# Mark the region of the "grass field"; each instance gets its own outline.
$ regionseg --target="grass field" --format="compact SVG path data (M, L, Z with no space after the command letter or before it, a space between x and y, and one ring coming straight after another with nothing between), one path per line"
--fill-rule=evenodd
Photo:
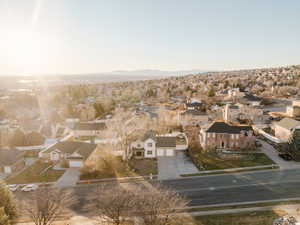
M272 225L274 220L275 219L286 214L285 212L280 210L276 211L271 210L269 211L249 212L245 213L227 214L214 215L202 216L195 217L195 225Z

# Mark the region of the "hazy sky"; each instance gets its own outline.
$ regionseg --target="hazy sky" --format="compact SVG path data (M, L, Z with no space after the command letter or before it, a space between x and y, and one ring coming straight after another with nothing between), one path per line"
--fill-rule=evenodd
M300 0L294 0L157 0L0 0L0 74L31 74L74 73L100 72L118 70L154 69L167 70L187 70L192 69L217 70L276 66L292 64L300 64Z

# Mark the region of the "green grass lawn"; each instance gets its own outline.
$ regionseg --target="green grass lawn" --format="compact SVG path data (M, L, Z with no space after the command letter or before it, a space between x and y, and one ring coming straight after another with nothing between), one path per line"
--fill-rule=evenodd
M51 169L51 168L47 170L43 173L42 174L40 173L52 164L48 163L45 163L39 160L32 165L27 168L20 173L15 176L11 177L10 177L5 181L9 184L23 184L32 183L51 182L55 182L62 174L63 176L64 171L59 171Z
M227 214L213 215L201 216L195 217L195 225L272 225L274 220L275 219L281 216L287 214L283 211L275 211L269 210L271 211L249 212L245 213Z
M245 154L239 159L222 159L218 156L216 152L213 151L203 152L201 148L194 148L190 150L190 154L194 161L198 162L203 166L205 170L211 170L226 169L233 168L246 167L259 166L266 165L275 164L272 160L265 155L266 154L260 153Z

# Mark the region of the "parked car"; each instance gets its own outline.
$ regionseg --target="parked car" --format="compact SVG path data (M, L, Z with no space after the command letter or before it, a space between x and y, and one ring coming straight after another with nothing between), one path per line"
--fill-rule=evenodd
M291 161L293 159L291 155L286 153L281 153L277 155L280 155L278 156L287 161Z
M21 190L21 191L28 192L36 190L38 187L38 185L34 184L27 184L29 185L25 185Z
M262 145L260 141L255 141L255 146L257 147L261 147Z
M13 192L15 192L18 188L19 186L16 184L11 184L13 185L8 185L9 190Z

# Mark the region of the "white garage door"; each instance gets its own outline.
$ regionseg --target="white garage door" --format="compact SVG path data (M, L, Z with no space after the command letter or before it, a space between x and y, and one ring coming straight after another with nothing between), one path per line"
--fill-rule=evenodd
M69 166L72 167L83 167L83 162L81 161L70 160L69 162Z
M169 156L173 156L174 155L174 151L169 149L170 150L166 150L166 155Z
M157 152L157 156L164 156L164 150L162 149L158 149Z

